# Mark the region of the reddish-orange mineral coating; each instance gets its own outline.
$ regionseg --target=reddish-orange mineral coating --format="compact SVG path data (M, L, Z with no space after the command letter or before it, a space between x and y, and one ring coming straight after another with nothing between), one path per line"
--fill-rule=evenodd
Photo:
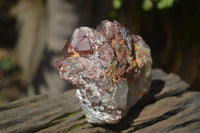
M133 43L139 40L136 36L132 36L126 28L122 25L116 21L112 22L105 20L97 27L97 31L93 29L81 28L83 29L77 29L71 38L68 42L63 49L63 55L65 58L78 57L86 57L90 56L92 58L90 59L95 59L94 62L99 58L99 62L95 62L98 64L102 64L97 66L104 68L105 70L101 69L96 71L103 71L99 73L104 73L104 74L115 82L116 82L121 79L125 79L129 80L137 78L137 75L139 75L140 71L136 71L134 70L138 68L133 52L134 54L134 47ZM58 61L55 65L55 67L59 68L62 66L62 62L65 64L63 61ZM109 51L110 51L110 54L106 53L104 52ZM111 45L113 50L109 50ZM91 65L87 64L90 65L86 68L89 69ZM95 69L93 67L90 72ZM110 66L106 65L107 64L110 64ZM105 60L107 63L105 64ZM83 65L81 66L84 66L84 62ZM92 77L94 76L89 76Z
M80 39L78 44L74 46L71 45L71 40L67 43L63 49L63 56L67 58L68 57L69 57L74 54L72 50L73 49L81 55L92 54L92 49L90 45L90 43L87 37L84 37Z

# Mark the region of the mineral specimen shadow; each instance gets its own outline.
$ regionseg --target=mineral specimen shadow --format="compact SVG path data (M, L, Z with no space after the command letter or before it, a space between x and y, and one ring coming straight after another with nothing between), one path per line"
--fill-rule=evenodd
M142 99L138 101L138 103L129 110L127 114L119 123L115 124L109 124L101 125L93 124L93 126L98 127L106 128L107 129L118 132L119 131L124 130L129 128L134 119L135 119L139 116L141 111L142 111L144 107L153 103L156 101L155 95L159 93L164 88L165 84L165 82L161 80L153 80L151 84L151 88L148 94L144 95ZM139 129L143 127L148 125L138 125L140 126L134 128ZM152 121L152 123L146 123L150 125L151 125L155 122Z

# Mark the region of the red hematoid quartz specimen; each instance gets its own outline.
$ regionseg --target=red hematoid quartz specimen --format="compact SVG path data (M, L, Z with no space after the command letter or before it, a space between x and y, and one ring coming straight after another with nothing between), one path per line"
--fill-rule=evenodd
M55 63L55 67L59 69L60 77L71 82L77 86L77 90L76 95L79 99L81 105L88 121L92 123L102 124L109 123L115 123L125 116L130 107L134 105L141 97L149 91L151 80L151 69L152 61L149 47L139 35L131 35L126 27L116 21L112 21L105 20L95 29L85 27L81 27L75 30L70 40L63 49L63 53L64 59L60 60Z

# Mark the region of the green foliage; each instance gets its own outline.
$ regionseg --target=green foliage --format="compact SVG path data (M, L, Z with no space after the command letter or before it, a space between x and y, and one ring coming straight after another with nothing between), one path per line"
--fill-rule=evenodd
M178 0L143 0L142 4L141 5L142 9L146 11L150 11L155 7L156 9L160 9L160 10L172 7L173 6L175 2L180 1ZM112 3L113 9L118 10L120 10L122 7L124 1L128 1L126 0L112 0Z
M169 8L173 6L174 2L179 1L177 0L143 0L142 7L143 10L148 11L152 10L154 5L155 5L157 9L164 9Z
M0 61L0 67L2 70L7 72L10 71L16 67L16 62L14 60L10 59L7 57L3 57Z
M173 6L174 0L161 0L157 2L157 5L156 5L158 9L163 9L168 8Z
M142 9L146 11L150 11L153 7L153 3L152 0L144 0L142 5Z
M118 10L119 9L123 6L122 5L123 0L112 0L112 4L114 9Z

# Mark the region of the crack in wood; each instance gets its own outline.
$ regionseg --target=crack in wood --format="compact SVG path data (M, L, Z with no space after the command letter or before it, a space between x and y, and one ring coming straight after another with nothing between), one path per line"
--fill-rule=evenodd
M177 114L178 113L179 113L184 109L180 108L176 108L178 109L171 110L168 112L167 112L161 116L153 118L154 119L147 120L147 121L143 123L138 125L134 125L133 127L134 129L129 132L131 132L139 130L145 127L145 128L159 122L167 119Z
M79 111L71 113L67 113L59 116L45 124L45 126L43 126L34 131L34 132L38 132L42 130L53 126L60 123L65 120L69 117L70 117L77 114L78 113L82 112L79 110Z

